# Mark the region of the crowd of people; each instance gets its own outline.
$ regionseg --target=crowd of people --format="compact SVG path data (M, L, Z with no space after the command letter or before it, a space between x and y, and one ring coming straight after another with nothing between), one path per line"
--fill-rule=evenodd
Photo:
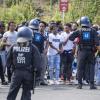
M97 88L93 85L95 84L100 85L100 51L94 46L100 46L100 26L96 24L92 24L86 20L87 17L83 17L83 19L80 19L80 22L71 22L63 24L62 23L61 21L51 21L47 23L37 18L31 20L26 22L22 22L20 25L16 25L15 21L10 21L6 27L3 21L0 21L0 70L1 84L3 85L7 85L12 82L11 81L11 77L14 69L13 69L11 64L10 63L6 63L7 61L7 57L10 47L17 43L17 32L20 28L25 26L31 29L33 33L32 43L37 47L40 53L41 57L41 62L36 61L40 64L41 74L38 78L38 74L36 77L36 81L38 81L39 85L48 85L57 84L55 85L62 84L74 84L74 80L78 80L78 86L77 88L81 89L84 81L87 84L93 84L89 86L91 87L89 88L93 89ZM83 43L80 39L81 33L83 33L86 35L83 35L83 41L89 38L90 40L91 36L87 34L91 31L89 30L92 29L92 33L97 35L93 35L94 41L92 40L91 40L87 42L85 41L84 43L86 47L86 49L83 45L79 45ZM93 49L92 53L88 52ZM93 42L92 41L96 43L97 44L91 44ZM93 48L89 48L90 44ZM83 27L83 30L81 30L81 27ZM8 79L8 81L7 82L6 75ZM81 20L83 21L81 24ZM94 74L95 71L95 76Z

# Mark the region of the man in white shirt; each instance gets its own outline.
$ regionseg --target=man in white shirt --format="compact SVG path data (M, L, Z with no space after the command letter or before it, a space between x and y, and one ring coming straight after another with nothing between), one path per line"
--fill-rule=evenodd
M16 43L17 36L17 32L15 30L15 23L14 22L10 22L8 27L9 27L7 32L5 32L3 36L3 40L5 43L6 47L6 51L8 51L11 46Z
M15 27L16 27L14 22L12 21L8 23L8 31L4 33L3 38L3 42L5 46L6 50L6 52L8 52L11 46L16 43L17 37L17 32L15 31ZM8 78L8 82L12 81L11 80L11 72L9 68L10 65L7 65L7 70Z
M72 41L68 40L68 38L70 35L71 33L72 35L71 30L71 25L72 24L68 23L64 25L64 32L62 32L61 36L62 34L63 44L63 51L62 56L64 68L63 71L64 82L66 83L66 79L67 77L67 81L70 82L72 75L72 69L73 55L73 51L74 45Z
M47 55L48 55L49 70L50 79L52 80L55 79L55 84L59 84L59 80L58 82L59 78L60 70L60 55L61 51L60 44L62 41L62 40L61 36L57 33L57 28L55 24L53 27L52 33L49 34L49 43L50 47L49 47ZM54 73L55 70L55 75Z

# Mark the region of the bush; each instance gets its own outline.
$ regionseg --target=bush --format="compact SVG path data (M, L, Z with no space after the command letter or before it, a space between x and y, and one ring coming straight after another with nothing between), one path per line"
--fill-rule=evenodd
M0 16L0 20L2 20L7 23L9 20L13 20L17 23L21 23L23 21L29 20L35 17L35 10L33 10L33 6L29 4L19 4L21 5L15 4L17 5L12 5L11 7L7 8L8 7L4 8L0 7L0 11L1 15Z
M49 5L43 5L43 8L39 7L39 5L37 6L34 5L34 0L6 0L6 6L5 8L1 7L0 8L0 20L4 20L6 22L10 21L8 20L13 20L17 23L21 23L23 21L29 20L35 17L39 17L43 20L49 22L51 20L55 20L55 21L59 20L63 21L61 12L59 12L59 8L57 3L55 1L53 4L53 8L51 13L50 8L50 0L43 0L49 3L47 4ZM75 21L81 17L82 16L89 16L93 23L94 22L99 23L100 25L100 0L70 0L69 7L68 13L67 11L65 14L65 19L64 21L66 22ZM38 16L40 15L40 11L42 11L43 15L44 16ZM41 10L37 11L38 7Z

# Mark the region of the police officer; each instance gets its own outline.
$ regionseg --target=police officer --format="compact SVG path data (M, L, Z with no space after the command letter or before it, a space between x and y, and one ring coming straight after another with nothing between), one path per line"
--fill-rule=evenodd
M34 34L35 31L36 32L38 32L40 20L36 19L31 19L33 20L30 20L28 27L32 29Z
M99 48L99 41L97 36L97 32L93 29L92 29L90 25L90 21L88 17L86 16L82 17L81 17L80 21L81 27L82 28L74 32L73 33L69 38L69 39L73 41L74 39L78 37L79 38L79 42L78 55L78 87L76 88L81 89L82 89L82 81L84 69L85 65L86 67L89 67L89 77L90 85L90 89L96 89L96 87L94 85L94 62L95 54L94 56L95 52L95 49L98 48ZM87 66L86 65L87 63L89 65Z
M8 53L7 60L7 64L11 63L10 64L12 65L13 71L11 82L10 88L7 98L7 100L15 100L18 92L20 88L21 84L22 86L23 91L22 93L21 100L31 100L31 92L33 80L33 74L34 68L38 73L40 69L41 70L40 68L39 70L40 64L37 62L40 62L40 54L37 48L33 45L32 45L31 41L32 37L32 30L25 26L18 29L17 41L17 44L13 45L9 51Z

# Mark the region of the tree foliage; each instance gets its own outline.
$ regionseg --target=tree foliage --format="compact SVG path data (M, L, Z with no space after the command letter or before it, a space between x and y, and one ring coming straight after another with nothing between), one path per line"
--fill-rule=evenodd
M62 13L60 12L59 11L58 1L60 0L51 0L53 1L52 4L52 12L50 9L50 0L42 0L45 2L49 2L46 4L42 3L43 7L41 8L42 7L38 4L36 5L34 1L40 1L38 0L5 0L5 5L2 6L4 7L0 7L0 11L1 15L0 16L0 20L5 20L3 21L8 22L8 20L15 20L16 23L19 23L23 21L29 20L35 17L41 17L42 19L46 21L55 20L62 20ZM96 23L99 23L100 25L100 0L69 0L69 5L68 12L65 13L65 22L74 21L76 21L78 19L82 16L89 16L92 21Z

